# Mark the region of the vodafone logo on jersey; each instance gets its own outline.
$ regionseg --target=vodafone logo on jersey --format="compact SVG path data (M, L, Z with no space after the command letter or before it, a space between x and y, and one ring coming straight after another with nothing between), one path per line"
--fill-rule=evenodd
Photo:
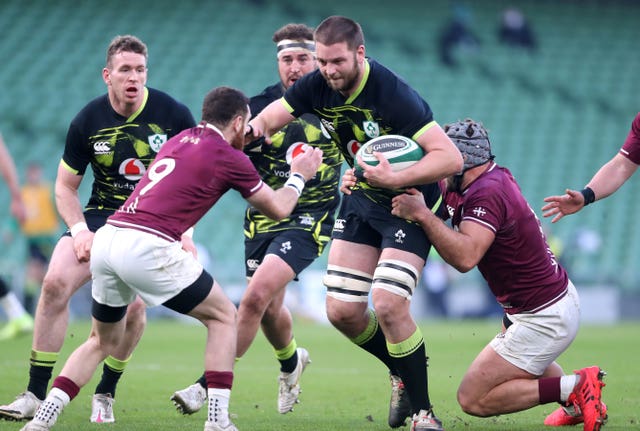
M286 158L287 163L290 165L293 159L294 158L300 154L306 151L306 149L311 147L309 145L303 142L297 142L292 145L287 149Z
M361 146L360 142L359 142L355 140L351 140L347 145L347 148L350 155L355 159L355 156L357 152L360 148Z
M121 163L119 167L119 174L123 176L128 180L133 181L137 181L146 173L146 168L142 162L138 159L134 158L128 158Z

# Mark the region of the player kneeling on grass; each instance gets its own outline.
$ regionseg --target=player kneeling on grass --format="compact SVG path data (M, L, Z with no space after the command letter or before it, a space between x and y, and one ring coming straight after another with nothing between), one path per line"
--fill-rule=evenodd
M421 194L415 188L392 199L393 214L419 223L443 259L460 271L467 272L477 265L497 300L504 308L503 329L478 355L467 370L458 389L457 398L462 410L471 415L485 417L521 411L544 403L557 402L563 406L547 417L544 424L553 426L572 425L583 422L585 431L598 431L607 418L607 408L601 400L602 378L605 373L597 366L583 368L567 376L554 360L569 347L577 333L580 319L579 300L576 289L549 248L539 220L528 204L509 170L493 162L488 134L480 123L468 120L445 125L444 130L464 156L464 168L460 174L448 178L441 183L454 230L448 227L426 207Z
M51 430L62 410L91 378L99 363L118 345L124 331L126 307L139 295L149 306L161 305L199 319L208 329L205 357L205 364L209 409L204 431L237 431L229 418L228 409L236 348L236 310L219 285L197 260L193 241L180 239L229 189L235 189L252 205L269 217L277 220L288 216L295 206L307 179L313 178L322 160L322 150L310 148L292 161L290 178L283 187L275 191L263 182L250 160L241 152L250 112L247 98L240 91L227 87L219 87L208 93L204 100L201 124L182 132L165 143L155 160L128 199L96 234L91 251L92 291L92 329L88 340L72 353L34 417L22 430L27 431Z

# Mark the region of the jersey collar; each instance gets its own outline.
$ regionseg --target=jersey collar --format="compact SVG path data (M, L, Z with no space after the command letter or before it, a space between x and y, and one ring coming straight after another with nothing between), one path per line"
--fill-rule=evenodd
M146 105L148 98L148 96L149 92L147 87L144 87L144 91L143 100L139 108L128 118L127 118L126 122L129 123L133 122L140 114L144 109Z
M365 61L365 65L363 77L356 91L347 99L345 103L350 104L356 98L357 98L362 91L368 80L368 77L370 73L370 65L367 58L365 58L364 63Z

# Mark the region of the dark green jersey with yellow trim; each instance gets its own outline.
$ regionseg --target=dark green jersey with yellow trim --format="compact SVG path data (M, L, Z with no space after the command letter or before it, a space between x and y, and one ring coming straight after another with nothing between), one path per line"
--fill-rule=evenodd
M73 118L68 131L62 161L68 169L79 175L83 175L90 163L94 178L91 196L84 210L111 213L120 207L131 193L163 144L170 138L184 129L195 126L195 120L187 107L167 94L158 90L145 87L145 98L139 110L127 119L114 111L106 94L91 101Z
M306 182L306 185L296 207L290 216L280 221L271 220L252 207L247 208L245 220L245 231L248 237L252 237L255 232L270 232L288 229L318 230L319 223L327 225L321 230L329 233L333 223L333 217L339 201L339 190L340 170L343 158L339 149L332 141L329 135L315 115L305 114L271 136L272 144L265 144L263 138L256 140L245 147L245 152L250 158L264 182L274 189L282 187L288 178L292 158L304 142L323 151L323 161L315 177ZM281 83L266 88L262 93L251 98L250 107L253 115L257 115L266 105L282 96L284 92Z
M415 139L427 129L435 124L431 109L425 100L401 78L384 66L372 59L366 59L363 80L355 93L347 98L329 87L319 69L304 76L285 92L282 100L285 106L294 116L298 117L306 113L313 113L319 117L322 124L339 147L349 165L353 167L355 154L362 144L378 136L390 134L399 134ZM402 191L371 187L364 181L359 181L352 191L356 193L361 192L369 199L390 209L391 198ZM431 194L431 189L438 190L437 183L422 187L427 195L439 195L439 191Z

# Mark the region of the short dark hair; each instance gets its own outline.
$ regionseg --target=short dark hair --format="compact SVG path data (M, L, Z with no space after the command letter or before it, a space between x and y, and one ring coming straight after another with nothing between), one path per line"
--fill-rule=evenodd
M202 120L221 128L225 127L235 118L239 115L246 117L248 113L249 100L245 94L234 88L224 86L220 86L213 89L205 96L202 108Z
M146 44L136 37L131 35L118 35L112 39L107 49L106 62L107 67L110 67L112 57L120 52L131 52L141 54L145 57L145 61L148 57L148 52Z
M364 44L364 35L361 27L358 23L351 19L343 16L330 16L321 22L316 29L314 35L315 42L325 45L332 45L337 43L346 42L349 50L354 51L360 46Z
M313 40L313 28L303 24L290 23L285 25L279 29L275 32L272 38L273 42L277 43L281 41L286 39L295 40Z

